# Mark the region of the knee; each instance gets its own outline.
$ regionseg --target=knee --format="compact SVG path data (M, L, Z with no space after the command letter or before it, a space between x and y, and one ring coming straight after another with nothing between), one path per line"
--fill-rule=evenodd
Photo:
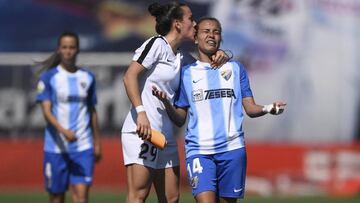
M171 203L178 203L179 201L179 196L180 196L177 192L177 194L168 195L170 196L166 198L169 200L166 202Z
M173 192L169 194L167 194L163 197L161 197L163 198L159 197L159 202L162 203L178 203L179 201L179 196L180 196L178 192Z
M146 199L148 195L149 194L145 192L141 192L137 191L139 192L132 192L128 193L127 197L127 201L125 202L130 203L141 203L145 202Z
M78 196L74 197L74 198L73 202L76 203L87 203L87 197L85 196Z

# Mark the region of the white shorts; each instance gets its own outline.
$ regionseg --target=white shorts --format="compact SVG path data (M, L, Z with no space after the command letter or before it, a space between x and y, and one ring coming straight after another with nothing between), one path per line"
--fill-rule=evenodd
M171 167L179 166L179 157L177 147L177 145L170 145L166 146L163 150L157 148L147 141L142 140L136 133L122 133L121 138L123 154L124 162L125 165L134 164L138 164L142 165L156 169L170 168Z

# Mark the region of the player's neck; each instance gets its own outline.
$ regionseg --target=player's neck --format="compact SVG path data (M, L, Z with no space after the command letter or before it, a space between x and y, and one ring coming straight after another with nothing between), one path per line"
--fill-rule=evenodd
M60 65L67 71L73 73L77 71L77 68L74 63L61 63Z
M207 63L211 63L212 62L211 57L211 56L202 52L198 52L198 55L199 61Z
M173 33L170 33L165 36L165 37L167 41L171 47L174 53L175 55L177 51L183 40L177 35Z

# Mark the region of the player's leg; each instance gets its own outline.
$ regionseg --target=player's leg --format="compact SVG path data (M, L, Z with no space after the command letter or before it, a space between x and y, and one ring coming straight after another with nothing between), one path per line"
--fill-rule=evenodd
M69 174L68 167L67 163L68 159L67 155L55 153L44 152L44 156L43 169L45 181L45 187L49 195L49 203L64 203L65 199L65 193L68 187Z
M86 184L72 184L71 186L70 184L70 189L72 197L72 202L75 203L86 203L88 202L89 190L90 186Z
M93 177L94 165L95 163L93 149L89 149L81 152L70 153L69 156L71 160L70 169L70 188L72 196L73 203L87 203L89 195L89 189L92 183Z
M127 202L130 203L144 202L146 199L149 193L153 179L153 174L157 159L157 149L151 144L146 141L141 140L136 133L123 133L121 137L122 147L124 162L127 172Z
M195 199L197 203L217 203L216 198L217 200L216 195L214 191L205 191L200 193L195 196Z
M231 198L221 197L219 202L222 203L236 203L237 202L237 198Z
M246 160L246 152L245 147L227 152L217 154L213 157L218 161L217 169L218 185L218 194L221 203L235 203L239 199L244 198L245 188L246 166L247 165Z
M126 203L144 203L150 191L151 186L152 182L152 177L153 177L152 173L154 173L154 169L149 168L142 165L136 164L131 164L126 166L127 174L127 187L128 187Z
M178 202L180 194L179 190L180 168L180 164L177 146L175 143L169 143L165 149L161 150L157 150L158 158L156 165L156 169L153 182L158 199L159 203L167 203Z
M56 193L58 194L53 193L49 193L49 203L64 203L65 201L65 193Z
M159 203L177 203L179 200L179 186L180 170L180 166L176 166L174 167L163 169L156 169L156 170L153 183L154 183L155 190L157 194L158 200Z
M192 188L192 193L195 198L197 203L215 203L216 201L217 184L216 169L216 165L211 155L195 155L190 157L186 158L186 165L188 178L190 185Z

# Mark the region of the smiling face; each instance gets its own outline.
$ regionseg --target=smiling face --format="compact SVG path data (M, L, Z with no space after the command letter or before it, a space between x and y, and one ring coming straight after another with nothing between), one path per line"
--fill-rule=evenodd
M195 42L198 46L198 48L200 59L205 60L201 58L203 57L207 57L210 59L211 55L215 54L218 49L219 49L221 40L221 27L218 21L210 19L204 19L206 20L201 20L197 26L197 33L195 37Z

